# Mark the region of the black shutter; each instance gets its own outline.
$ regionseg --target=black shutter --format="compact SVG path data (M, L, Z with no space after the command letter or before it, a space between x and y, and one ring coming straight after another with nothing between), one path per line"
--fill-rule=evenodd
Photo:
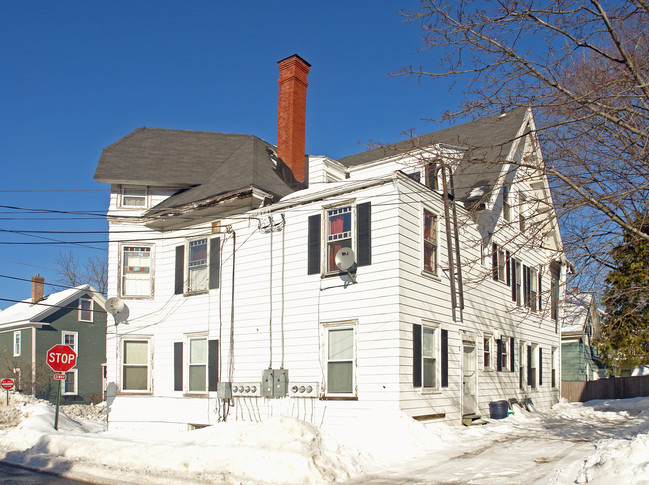
M174 391L183 391L183 342L175 342L174 345Z
M542 305L542 269L540 268L538 276L538 283L537 287L538 295L538 311L542 311L543 310Z
M422 361L422 329L421 325L413 324L413 387L422 387L422 367L421 369Z
M525 265L523 265L522 275L523 279L522 283L523 289L523 302L524 306L529 306L529 300L530 296L529 289L529 268Z
M184 284L184 245L176 247L175 275L175 285L174 294L183 294Z
M492 248L492 271L493 275L492 276L494 281L498 281L498 245L495 243L493 243Z
M533 383L532 366L532 347L528 345L527 350L528 350L527 354L527 382L530 387Z
M540 346L538 350L539 352L539 356L538 354L539 360L538 366L539 372L539 376L538 383L540 387L542 384L543 369L542 360L542 349Z
M210 251L209 274L209 289L214 289L219 287L220 265L220 238L216 238L210 239Z
M369 202L356 205L357 221L357 266L366 266L371 264L371 203Z
M448 387L448 330L442 329L441 334L441 387Z
M515 346L515 341L514 337L510 337L510 369L513 373L515 369L515 350L514 352Z
M498 339L496 342L497 346L497 371L502 371L502 350L503 352L502 343L502 339Z
M208 340L208 391L217 391L218 377L218 364L219 340Z
M316 274L320 273L320 259L321 253L320 249L321 241L321 216L318 214L316 215L309 216L308 221L308 274Z
M513 302L517 302L517 279L516 260L512 258L511 262L512 282L512 300Z
M506 268L506 282L507 286L511 286L511 267L510 269L511 263L511 255L509 251L506 251L506 258L505 262Z

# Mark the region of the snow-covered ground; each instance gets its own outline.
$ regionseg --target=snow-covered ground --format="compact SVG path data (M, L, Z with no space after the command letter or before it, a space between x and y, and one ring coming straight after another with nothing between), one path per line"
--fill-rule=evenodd
M562 402L546 413L519 410L504 420L488 420L486 425L466 427L440 424L424 425L396 412L377 413L344 429L324 431L298 419L278 417L261 423L228 422L198 430L160 435L148 435L105 432L104 407L75 406L62 408L57 432L53 429L54 409L50 404L20 395L12 395L9 407L2 396L0 403L0 460L95 483L117 484L130 483L323 484L332 483L365 484L540 484L649 484L649 398L589 402L584 404Z

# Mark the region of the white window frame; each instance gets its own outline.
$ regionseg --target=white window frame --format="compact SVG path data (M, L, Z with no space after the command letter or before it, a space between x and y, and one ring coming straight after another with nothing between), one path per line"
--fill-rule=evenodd
M14 382L14 391L21 391L22 389L21 382L22 384L21 377L21 369L19 368L13 368Z
M422 272L426 274L438 276L439 260L439 215L427 207L423 207L421 212L422 216L421 220L422 254L421 258L422 260ZM433 250L432 251L434 255L434 267L430 270L426 268L426 250L427 246L432 246ZM432 218L434 240L427 239L426 234L426 225L427 215Z
M439 325L435 325L428 322L422 322L421 329L421 354L422 358L421 365L421 373L422 393L430 393L440 391L441 368L440 343L440 334ZM433 382L432 385L426 385L427 376L425 364L426 360L432 360L432 378ZM431 344L430 355L426 355L426 334L431 335Z
M511 202L511 188L509 184L505 183L503 186L503 217L506 222L511 222L511 215L512 211Z
M147 209L149 206L149 188L146 186L142 186L122 185L120 191L120 207L132 209ZM127 203L127 199L142 201L142 204L132 203ZM133 193L126 194L129 190ZM142 192L141 194L136 192Z
M16 357L20 357L22 352L22 343L21 332L22 331L18 330L13 332L13 356Z
M62 331L61 337L61 341L62 345L67 345L71 347L75 352L78 356L79 352L78 348L79 344L78 339L78 332L70 331ZM69 345L66 341L66 336L72 336L74 341L74 345Z
M135 337L123 338L120 342L120 391L125 394L148 394L152 392L152 339L149 337ZM147 372L146 379L146 389L124 389L124 371L130 367L142 367L146 367ZM127 364L124 362L125 354L125 344L130 342L145 342L147 345L147 360L146 364L139 363Z
M527 196L520 191L519 191L518 195L519 199L519 231L524 232L527 227Z
M525 341L519 339L519 389L523 391L527 389L527 358L526 360L527 345Z
M336 323L322 323L322 330L323 356L325 380L325 397L334 397L357 398L357 322L338 322ZM330 375L329 370L330 364L342 363L351 362L351 392L334 392L330 391ZM351 331L352 339L351 358L347 357L343 359L330 359L329 354L329 338L330 332L343 331Z
M207 236L200 236L202 237L191 238L186 241L186 252L187 256L185 264L185 274L186 294L193 294L204 293L209 290L210 254L210 238ZM198 244L204 241L205 248L205 258L201 259L191 260L192 252L192 247L198 247ZM192 273L204 268L204 285L193 287L192 280Z
M65 381L62 383L62 387L61 391L63 395L78 395L78 369L72 369L64 373L66 377ZM74 386L73 390L69 391L67 390L67 386L69 382L69 376L72 375L74 380Z
M155 245L146 243L137 243L133 244L125 243L120 244L120 264L119 271L120 277L119 282L121 298L152 298L154 293L154 251ZM132 281L136 281L139 279L149 281L149 291L145 293L126 293L126 281L129 273L125 271L127 259L125 254L127 251L131 253L137 252L148 253L149 263L147 274L148 278L133 278ZM139 271L133 271L132 274L145 273L138 270ZM145 266L137 266L137 268L142 268Z
M538 373L539 369L538 363L539 359L539 345L531 343L530 346L532 347L527 351L531 351L531 368L534 381L533 383L528 383L528 386L533 390L537 390L539 386L539 377Z
M558 357L559 353L558 351L558 347L551 347L551 374L550 376L551 382L550 382L552 390L558 388L558 378L557 380L558 374L558 363L559 365Z
M488 371L492 371L496 368L494 365L496 356L494 350L494 344L495 342L493 334L489 333L483 333L482 360L483 366L483 370ZM488 356L490 362L484 362Z
M79 298L78 316L78 320L82 322L92 322L93 320L94 302L92 298L85 298ZM89 309L83 309L83 302L89 302ZM87 312L89 314L89 318L84 318L84 312Z
M509 371L514 369L510 369L510 356L509 352L510 342L509 337L504 335L500 335L501 347L501 353L499 357L501 361L501 368L503 372Z
M186 383L184 391L188 394L206 394L208 391L209 367L209 345L208 336L205 334L200 334L196 335L187 335L185 338L186 355L185 360L185 377L184 382ZM203 367L205 370L205 381L202 389L191 389L191 371L192 367ZM192 341L204 341L205 347L205 362L192 362Z
M356 254L356 231L357 217L355 200L331 206L323 207L324 214L323 218L324 224L323 232L324 246L324 276L339 275L339 270L335 263L335 253L330 256L329 246L337 241L344 241L349 240L349 244L340 247L350 247ZM342 215L349 213L351 218L349 230L340 233L330 234L330 217ZM343 236L348 235L348 237Z

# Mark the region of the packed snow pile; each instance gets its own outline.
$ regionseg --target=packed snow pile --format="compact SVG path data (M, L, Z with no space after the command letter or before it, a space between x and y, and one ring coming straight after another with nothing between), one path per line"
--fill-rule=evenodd
M430 483L431 477L439 483L551 483L558 485L581 483L600 485L611 483L649 484L649 398L571 403L563 401L546 413L518 409L506 419L487 420L487 425L464 427L440 423L425 425L397 411L368 412L365 417L343 428L319 428L295 418L276 417L257 424L232 420L195 431L154 433L105 432L105 406L64 406L59 417L58 430L53 429L55 409L50 403L15 394L10 407L0 403L0 460L96 483L157 483L286 484L323 484L347 482L357 484L386 484Z

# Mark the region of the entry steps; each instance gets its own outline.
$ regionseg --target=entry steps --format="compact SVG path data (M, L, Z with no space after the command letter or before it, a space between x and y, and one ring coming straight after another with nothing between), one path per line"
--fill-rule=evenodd
M479 425L483 425L487 424L487 421L483 420L481 415L479 414L474 413L472 414L467 414L462 416L462 424L465 426Z

